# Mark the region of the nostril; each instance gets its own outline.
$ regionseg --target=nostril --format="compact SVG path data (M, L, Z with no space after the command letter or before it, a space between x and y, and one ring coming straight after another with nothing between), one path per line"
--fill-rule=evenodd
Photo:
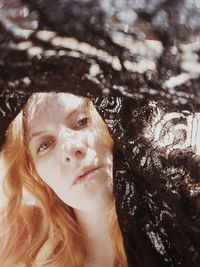
M66 161L69 162L70 160L70 158L66 157Z
M75 156L79 156L83 154L84 153L79 150L77 150L75 154L77 155Z

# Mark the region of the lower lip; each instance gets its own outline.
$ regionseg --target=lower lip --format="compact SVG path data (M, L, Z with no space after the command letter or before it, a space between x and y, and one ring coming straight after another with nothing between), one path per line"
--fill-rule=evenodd
M76 185L82 183L91 178L94 177L94 176L98 171L100 168L97 168L80 177L75 181L74 185Z

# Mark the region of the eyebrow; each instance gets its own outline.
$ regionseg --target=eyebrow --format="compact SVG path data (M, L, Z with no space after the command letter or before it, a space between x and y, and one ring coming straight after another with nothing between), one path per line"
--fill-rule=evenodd
M45 131L37 131L39 132L35 132L30 136L29 141L29 143L32 138L46 133Z
M78 112L79 110L80 109L84 107L88 107L88 102L86 101L84 101L80 103L79 106L72 110L67 114L66 119L72 116ZM29 143L33 138L43 134L45 134L48 132L44 131L39 131L37 132L33 132L30 136L28 140Z

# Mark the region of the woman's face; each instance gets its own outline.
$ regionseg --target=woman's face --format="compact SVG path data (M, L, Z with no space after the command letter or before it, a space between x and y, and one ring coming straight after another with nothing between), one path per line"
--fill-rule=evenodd
M113 162L112 157L112 145L105 141L105 130L101 123L102 120L95 108L91 119L87 100L68 93L43 93L35 94L29 103L26 110L27 114L27 129L28 145L38 174L52 189L62 201L73 208L85 211L96 211L104 208L110 203L113 198L112 171Z

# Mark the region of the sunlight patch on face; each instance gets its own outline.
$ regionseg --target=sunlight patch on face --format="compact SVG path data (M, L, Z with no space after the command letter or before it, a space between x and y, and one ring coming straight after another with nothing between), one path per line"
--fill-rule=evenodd
M72 207L87 211L95 210L107 206L113 197L113 175L112 170L113 161L112 148L113 144L111 136L109 140L107 130L102 119L90 101L85 98L68 93L35 93L29 100L25 109L29 123L28 128L30 137L38 133L43 137L29 140L29 146L38 175L55 193L61 199L68 205ZM93 174L87 174L88 169L96 169ZM84 180L79 179L82 176L87 178Z
M58 97L55 102L56 93L37 93L32 95L32 96L28 102L28 107L26 111L28 120L27 119L27 124L28 128L33 128L32 126L33 120L34 122L34 117L41 113L45 113L47 117L51 118L51 113L53 109L56 109L57 102L61 105L67 104L66 108L74 109L75 107L79 107L83 101L84 98L80 97L67 93L59 93L59 97ZM52 108L50 110L49 106L50 107Z
M67 101L67 107L73 108L73 109L80 106L80 105L83 101L83 97L79 97L72 94L66 93L59 93L58 103L59 101L62 105L66 104Z
M45 95L46 94L40 93L36 93L38 94L33 94L29 100L27 104L26 115L27 113L27 124L28 128L31 128L32 123L34 118L41 109L42 106L43 108L43 103Z

